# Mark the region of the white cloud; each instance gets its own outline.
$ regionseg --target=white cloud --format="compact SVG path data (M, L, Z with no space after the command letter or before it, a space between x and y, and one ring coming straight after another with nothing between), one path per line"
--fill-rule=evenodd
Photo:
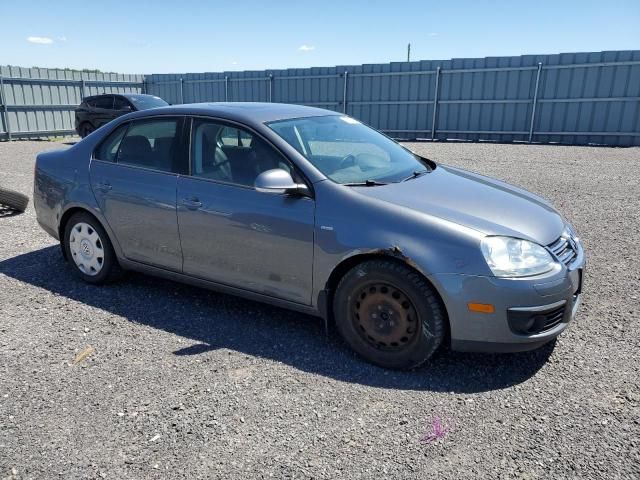
M232 61L232 65L238 65L238 61Z
M65 36L60 36L62 37L58 37L58 40L62 42L66 42L67 41L67 37Z
M46 45L54 43L53 39L47 37L31 36L27 38L28 42L36 44Z
M303 44L297 49L300 51L307 52L315 50L315 46Z
M438 35L438 33L436 32L432 32L428 34L430 35L428 36L434 37Z

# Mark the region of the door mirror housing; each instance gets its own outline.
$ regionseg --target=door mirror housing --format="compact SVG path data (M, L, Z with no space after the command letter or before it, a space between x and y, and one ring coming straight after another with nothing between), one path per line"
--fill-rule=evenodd
M129 105L122 105L119 110L125 112L132 112L133 110L133 108Z
M308 196L310 195L307 185L295 183L289 172L282 169L273 169L262 172L258 175L254 183L256 191L264 193L285 194Z

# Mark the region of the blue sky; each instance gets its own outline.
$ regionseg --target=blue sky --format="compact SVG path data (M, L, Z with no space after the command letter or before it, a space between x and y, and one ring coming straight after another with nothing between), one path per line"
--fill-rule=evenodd
M192 0L154 1L33 1L0 0L0 64L26 66L87 68L126 73L169 73L321 66L402 61L406 59L406 44L411 41L413 60L629 49L640 49L640 1L521 1L333 0L196 1Z

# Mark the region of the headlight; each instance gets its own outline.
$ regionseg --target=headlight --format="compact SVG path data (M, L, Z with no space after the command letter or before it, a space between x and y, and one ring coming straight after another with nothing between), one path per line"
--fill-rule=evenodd
M483 239L481 245L482 252L488 265L495 276L502 277L520 277L541 274L550 271L556 263L546 249L539 245L525 240L510 237L488 236Z

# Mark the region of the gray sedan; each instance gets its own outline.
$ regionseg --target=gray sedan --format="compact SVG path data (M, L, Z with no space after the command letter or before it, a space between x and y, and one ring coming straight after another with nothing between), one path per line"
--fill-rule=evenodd
M36 162L34 202L39 224L59 241L73 271L86 282L100 285L116 278L122 270L135 270L275 304L335 321L338 330L351 347L370 362L389 368L413 368L425 362L445 340L454 350L498 352L534 349L557 337L574 317L579 306L585 258L581 243L569 223L543 198L502 182L416 156L396 142L348 116L321 109L284 104L222 103L173 106L128 114L109 123L67 150L39 154Z

